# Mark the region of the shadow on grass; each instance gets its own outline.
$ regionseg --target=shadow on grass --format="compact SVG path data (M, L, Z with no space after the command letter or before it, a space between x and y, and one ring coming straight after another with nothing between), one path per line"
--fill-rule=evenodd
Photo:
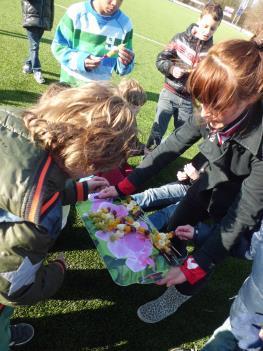
M39 97L40 95L41 94L26 91L16 90L0 90L0 103L3 105L17 105L18 101L20 104L21 102L30 103L35 103Z
M159 94L152 92L147 91L146 93L147 95L147 100L150 101L158 102L159 96Z
M66 281L57 297L57 303L64 306L59 313L52 311L50 316L37 318L21 319L34 325L37 334L31 344L27 346L25 350L49 350L56 351L61 350L65 351L74 350L137 350L166 351L171 348L186 343L194 342L211 334L213 330L221 324L227 316L231 303L227 298L237 291L233 288L225 290L223 286L211 284L199 295L190 300L172 316L157 324L145 324L136 317L136 310L140 305L160 295L164 289L156 286L144 286L132 285L128 287L121 287L114 285L104 273L96 271L93 277L87 275L83 272L79 274L73 270L67 277L72 283ZM78 309L78 303L81 303L81 310L68 313L69 304L71 309ZM73 300L76 293L79 302ZM220 280L219 273L216 280Z
M0 35L3 35L12 37L21 39L25 39L28 40L28 38L26 34L24 34L8 31L0 29ZM42 43L51 44L52 42L52 40L44 38L42 38L41 41Z

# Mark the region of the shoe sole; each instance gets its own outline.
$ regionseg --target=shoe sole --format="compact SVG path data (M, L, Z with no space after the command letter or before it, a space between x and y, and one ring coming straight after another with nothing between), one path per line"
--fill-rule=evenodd
M138 308L137 313L137 315L139 319L145 323L150 324L154 324L159 322L162 320L156 321L148 320L143 317L140 312Z
M31 338L30 336L27 340L23 341L25 342L17 343L15 345L15 342L12 346L12 344L9 344L9 347L18 347L22 346L26 344L32 340L34 336L34 330L33 326L28 324L28 328L29 326L32 332ZM25 323L20 323L23 324Z

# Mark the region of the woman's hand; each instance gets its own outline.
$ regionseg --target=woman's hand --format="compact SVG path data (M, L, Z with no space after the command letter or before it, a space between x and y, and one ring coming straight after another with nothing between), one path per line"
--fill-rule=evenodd
M97 198L101 199L114 198L119 196L117 191L115 187L113 186L109 186L104 189L98 194L97 193Z
M88 180L87 179L89 193L99 192L100 191L109 186L109 182L105 178L96 176L92 178Z
M194 227L193 227L190 225L184 225L182 226L178 226L174 232L175 236L179 238L181 240L192 240L194 235Z
M180 269L179 267L172 267L164 278L157 282L156 284L161 285L165 285L168 287L169 287L173 285L180 284L188 280Z

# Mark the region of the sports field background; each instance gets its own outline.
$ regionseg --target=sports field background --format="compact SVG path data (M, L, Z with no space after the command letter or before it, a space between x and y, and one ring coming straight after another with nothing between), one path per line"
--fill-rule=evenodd
M69 221L50 257L55 256L58 251L64 250L69 267L62 288L52 299L34 306L17 308L14 316L15 322L24 321L34 324L36 334L34 339L24 350L37 351L102 350L165 351L180 345L201 347L215 328L220 325L227 316L231 302L229 298L234 296L250 269L249 263L231 259L218 267L209 284L200 294L187 302L175 315L155 325L144 324L136 317L136 309L142 304L160 295L166 289L152 285L146 286L132 285L128 287L121 287L114 284L99 258L89 237L73 209ZM138 120L142 135L142 140L146 141L155 112L156 103L162 86L163 78L155 67L155 60L157 55L176 32L183 31L187 25L196 20L198 13L165 0L124 0L122 8L132 19L134 26L134 50L136 54L136 67L130 76L140 81L148 94L148 101L141 111ZM22 75L22 66L28 50L27 38L21 24L21 16L20 1L0 0L0 103L23 107L34 103L42 91L52 82L59 80L59 66L50 52L50 44L53 37L56 24L72 1L67 0L55 2L55 25L52 32L45 32L41 44L40 57L43 71L47 84L42 86L37 84L31 75ZM157 184L174 179L177 168L197 151L195 147L151 182ZM241 36L241 33L223 23L215 36L216 41ZM136 164L139 159L134 159L131 163Z

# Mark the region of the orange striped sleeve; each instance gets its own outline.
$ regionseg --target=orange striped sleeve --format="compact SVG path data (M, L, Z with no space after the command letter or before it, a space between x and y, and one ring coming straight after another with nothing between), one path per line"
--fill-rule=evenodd
M38 182L35 193L33 197L32 204L29 213L28 217L29 221L30 221L34 222L38 207L40 199L41 192L43 187L44 180L51 163L52 160L50 155L49 155L42 169Z

